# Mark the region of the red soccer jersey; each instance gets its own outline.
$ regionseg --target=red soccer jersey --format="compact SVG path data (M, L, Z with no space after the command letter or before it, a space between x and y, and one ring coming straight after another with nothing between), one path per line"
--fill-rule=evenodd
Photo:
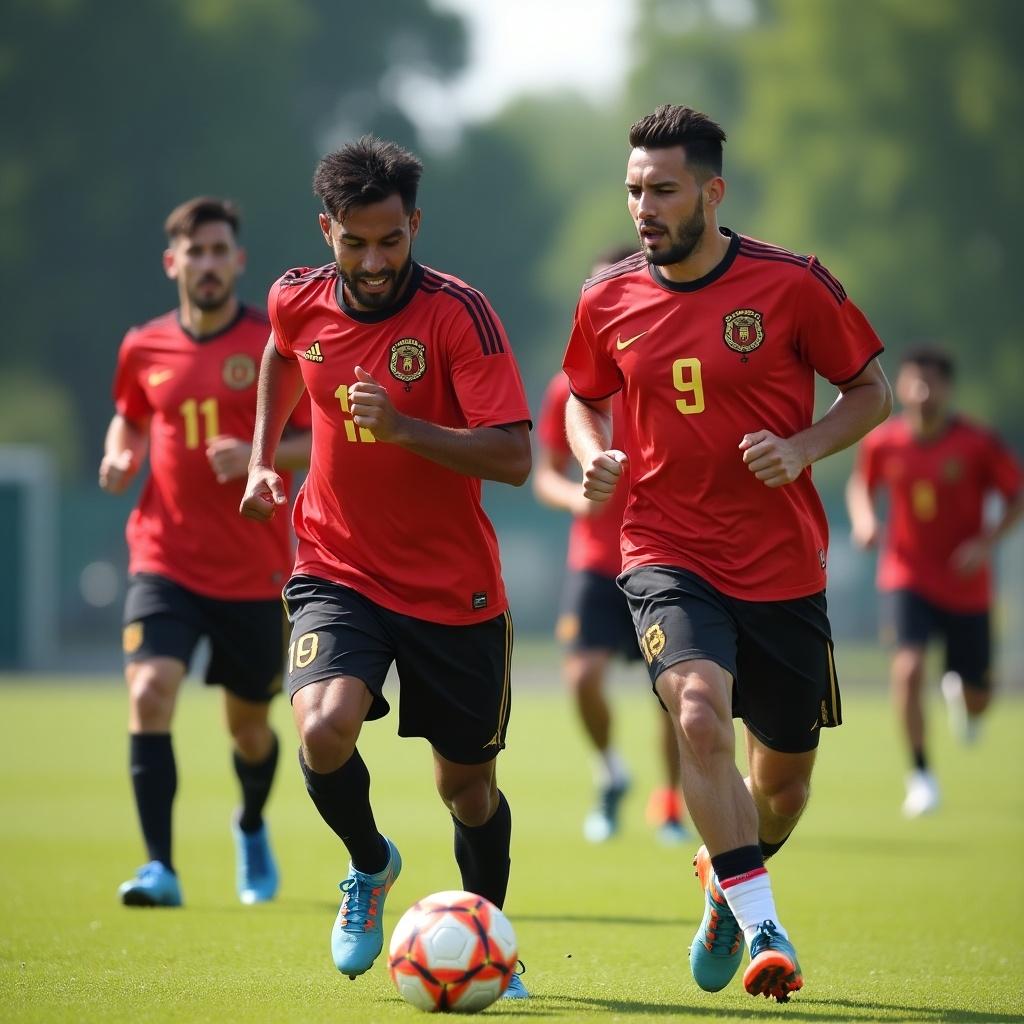
M309 475L295 502L294 520L298 544L295 571L349 586L385 608L426 620L456 626L492 618L507 608L495 532L481 505L481 480L451 470L396 445L376 442L371 432L356 427L348 410L348 393L357 363L385 387L398 412L446 427L473 428L529 421L529 412L519 372L501 324L483 295L459 280L414 263L409 284L397 306L381 312L361 312L339 304L337 267L290 270L270 289L269 310L279 353L297 360L313 406L313 451Z
M1020 465L995 434L960 417L953 418L941 435L928 440L916 438L905 418L897 417L875 429L862 443L857 462L870 490L887 489L889 504L888 523L878 570L878 584L882 590L909 589L943 608L956 612L984 612L992 600L991 572L987 566L968 576L954 569L951 558L960 544L981 534L985 498L994 491L1012 500L1024 484Z
M174 311L127 332L120 349L113 391L116 411L134 424L149 421L150 471L138 504L129 517L126 532L130 556L130 571L159 573L200 594L224 600L269 600L278 597L291 565L291 538L285 516L264 525L241 517L238 512L246 482L245 477L219 484L205 454L208 442L218 434L251 442L255 422L257 369L269 335L269 323L263 313L243 306L233 323L213 336L197 340L183 329ZM308 403L301 403L291 421L299 429L309 429Z
M567 561L569 568L576 570L588 570L610 577L616 577L620 571L622 558L620 545L623 516L628 495L629 472L627 467L611 499L599 506L594 515L574 517L570 531ZM559 373L551 381L546 392L538 422L538 437L549 450L571 458L572 454L565 431L565 408L569 393L569 382L564 373ZM621 449L625 443L624 432L623 408L618 394L612 406L613 426L612 447Z
M755 601L792 599L824 589L828 525L808 469L792 484L769 489L748 470L737 447L745 433L766 429L781 437L790 437L813 423L815 371L838 385L857 377L882 348L877 335L834 278L814 259L725 231L731 238L726 256L706 277L684 284L671 284L638 253L585 283L563 365L575 395L596 401L622 389L632 476L623 529L623 570L646 564L667 564L693 571L727 595Z

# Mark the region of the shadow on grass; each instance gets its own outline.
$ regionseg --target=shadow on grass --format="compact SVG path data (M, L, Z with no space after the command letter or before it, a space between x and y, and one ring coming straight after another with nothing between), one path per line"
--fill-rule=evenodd
M938 1005L925 1007L894 1003L837 999L817 1000L796 997L786 1006L755 1004L748 1011L716 1006L696 1006L677 1003L658 1003L633 1000L541 995L513 1008L507 1003L502 1004L503 1016L542 1016L563 1015L569 1011L583 1018L592 1014L616 1013L649 1016L763 1020L774 1009L788 1020L813 1021L873 1022L888 1019L915 1024L919 1022L942 1024L1024 1024L1024 1015L966 1010L962 1008Z
M652 927L695 927L700 918L675 918L671 919L640 916L609 916L578 914L509 914L513 923L524 922L532 923L618 925Z

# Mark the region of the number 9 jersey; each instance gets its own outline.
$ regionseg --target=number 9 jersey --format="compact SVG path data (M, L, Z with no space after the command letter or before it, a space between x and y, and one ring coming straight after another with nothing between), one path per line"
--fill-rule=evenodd
M218 333L198 339L182 328L175 310L129 331L121 344L113 389L116 411L143 431L148 423L150 474L125 529L130 553L129 573L157 573L201 595L224 600L266 600L278 597L291 568L291 536L287 515L279 513L267 524L242 518L238 513L247 474L219 483L207 456L208 445L216 437L229 437L251 444L256 413L256 385L261 357L271 330L263 312L242 306L234 321ZM304 395L289 422L296 429L309 430L309 404ZM290 474L284 474L286 488L291 486Z
M683 283L670 282L639 252L584 283L563 365L575 396L595 402L622 390L631 481L622 534L623 572L640 565L669 565L692 571L729 596L751 601L777 601L809 595L824 590L828 526L808 468L789 485L769 489L748 470L738 447L744 434L765 430L786 439L812 425L816 372L838 386L855 379L884 348L875 332L838 283L816 260L721 229L730 240L725 258L703 278Z

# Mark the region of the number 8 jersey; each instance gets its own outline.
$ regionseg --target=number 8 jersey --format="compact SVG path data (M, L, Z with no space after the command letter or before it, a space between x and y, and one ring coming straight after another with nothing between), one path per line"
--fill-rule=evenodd
M126 527L131 573L155 572L197 593L221 600L266 600L278 597L291 567L291 537L287 516L279 514L268 524L242 518L238 511L246 481L244 476L219 484L206 456L207 445L216 436L230 436L250 444L255 421L257 379L261 356L270 333L268 320L261 311L242 306L232 324L213 335L198 339L183 329L175 310L127 332L120 348L112 395L118 414L143 429L149 423L149 476ZM296 429L309 430L309 403L303 398L290 421ZM283 474L287 488L291 486L290 474Z
M623 571L640 565L665 564L693 571L727 595L751 601L773 601L809 595L824 590L828 526L808 468L790 485L769 489L747 469L738 446L744 434L765 429L785 439L812 425L816 372L838 386L854 380L884 348L877 335L834 277L815 260L721 229L731 239L724 259L703 278L685 283L670 282L639 252L584 283L563 365L573 393L583 400L600 400L622 390L626 421L626 450L631 462L631 484L622 533Z

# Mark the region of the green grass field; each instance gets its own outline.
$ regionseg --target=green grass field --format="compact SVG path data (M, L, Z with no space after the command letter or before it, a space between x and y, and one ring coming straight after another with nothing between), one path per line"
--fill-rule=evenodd
M596 849L581 840L580 823L590 797L590 762L553 672L525 651L509 741L499 769L514 815L513 874L506 910L517 928L531 1001L498 1005L485 1012L495 1018L550 1021L719 1020L1024 1022L1024 765L1018 740L1024 731L1024 701L1008 698L999 705L980 747L964 751L948 740L935 702L934 757L946 800L940 815L908 823L899 816L904 767L886 702L878 692L845 685L845 726L824 736L812 803L796 836L771 866L777 900L804 967L806 986L787 1006L750 999L737 981L716 996L698 991L688 973L687 948L703 906L690 863L693 847L659 848L643 821L643 801L655 774L655 707L640 676L630 675L615 686L621 743L637 776L621 838ZM386 1022L418 1019L390 986L383 962L354 983L337 974L329 957L329 936L347 856L308 802L293 756L293 730L283 701L274 711L286 752L268 814L284 878L279 901L247 909L235 901L229 819L235 795L216 694L191 683L182 694L175 734L180 776L175 850L187 906L181 911L128 910L117 905L116 887L143 860L126 773L125 696L113 680L4 679L0 686L0 1019L9 1022L119 1021ZM373 775L377 820L401 847L406 867L387 905L387 931L408 904L431 891L457 887L448 817L433 792L428 748L421 740L398 741L391 719L367 727L360 747Z

